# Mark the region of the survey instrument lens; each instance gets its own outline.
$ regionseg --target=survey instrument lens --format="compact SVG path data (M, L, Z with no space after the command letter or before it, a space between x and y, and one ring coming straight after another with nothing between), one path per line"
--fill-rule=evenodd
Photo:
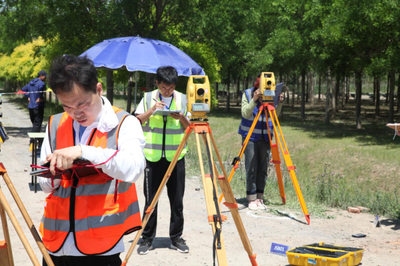
M187 98L187 111L190 113L189 118L191 120L202 120L206 119L206 113L210 112L210 88L208 76L194 75L189 77L188 81L186 94Z
M203 96L205 91L203 91L205 90L201 88L197 90L198 97L199 96Z
M266 103L270 103L273 102L273 99L275 95L275 80L274 73L272 72L262 72L260 76L260 80L259 85L260 93L262 96L262 102Z

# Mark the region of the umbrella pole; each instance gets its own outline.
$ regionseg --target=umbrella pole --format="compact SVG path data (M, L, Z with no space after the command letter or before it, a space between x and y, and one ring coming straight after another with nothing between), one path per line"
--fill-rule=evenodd
M136 100L137 94L137 85L138 77L138 73L136 70L135 75L135 90L134 105L134 110L135 112L137 105L136 107L137 102L137 98Z

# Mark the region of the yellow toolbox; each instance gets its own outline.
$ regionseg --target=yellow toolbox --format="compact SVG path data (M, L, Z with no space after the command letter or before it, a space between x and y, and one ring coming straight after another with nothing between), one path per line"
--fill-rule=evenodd
M349 255L349 260L348 265L352 266L359 265L361 262L364 253L364 249L358 248L341 246L337 245L326 244L323 242L319 242L321 243L317 243L306 245L304 246L320 248L331 250L336 250L348 252L350 256Z
M323 266L349 266L349 258L350 256L348 252L336 250L329 250L325 249L303 246L301 247L297 247L287 251L287 255L288 259L290 265L301 266L310 266L314 265Z

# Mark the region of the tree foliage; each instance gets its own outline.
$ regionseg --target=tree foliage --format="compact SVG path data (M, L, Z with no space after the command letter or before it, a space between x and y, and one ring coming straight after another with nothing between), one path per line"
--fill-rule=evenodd
M335 0L229 0L198 0L194 1L176 0L87 0L83 1L47 0L0 0L0 53L10 55L14 48L42 37L46 43L46 50L43 54L50 60L56 55L68 53L79 54L95 44L105 39L126 36L140 36L164 40L180 48L203 66L211 81L230 82L253 78L262 71L274 71L278 77L287 76L295 77L313 71L326 77L328 70L333 80L340 80L355 73L377 75L383 75L400 69L400 49L399 45L400 33L400 9L399 2L395 0L377 0L357 1ZM126 74L120 74L121 78L126 78Z
M4 54L0 55L0 76L12 80L20 80L25 81L37 77L37 74L40 70L48 68L48 62L45 58L43 50L47 49L45 41L41 38L28 43L17 46L10 55Z

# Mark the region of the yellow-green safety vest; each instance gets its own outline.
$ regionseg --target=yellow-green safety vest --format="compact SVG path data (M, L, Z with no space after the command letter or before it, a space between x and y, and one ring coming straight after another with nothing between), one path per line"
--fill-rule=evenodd
M159 161L162 157L164 136L163 138L164 126L164 117L160 115L151 115L149 119L144 123L143 128L146 143L144 150L145 156L148 161L155 162ZM165 158L170 162L171 162L184 136L185 131L180 121L175 119L170 116L166 116L165 137L164 149L165 153ZM180 110L186 117L186 95L176 91L173 91L173 98L169 107L170 110ZM144 113L155 104L153 99L159 99L159 89L145 93L143 101L144 107ZM182 159L187 152L187 144L183 149L178 160ZM176 109L178 105L179 109Z

